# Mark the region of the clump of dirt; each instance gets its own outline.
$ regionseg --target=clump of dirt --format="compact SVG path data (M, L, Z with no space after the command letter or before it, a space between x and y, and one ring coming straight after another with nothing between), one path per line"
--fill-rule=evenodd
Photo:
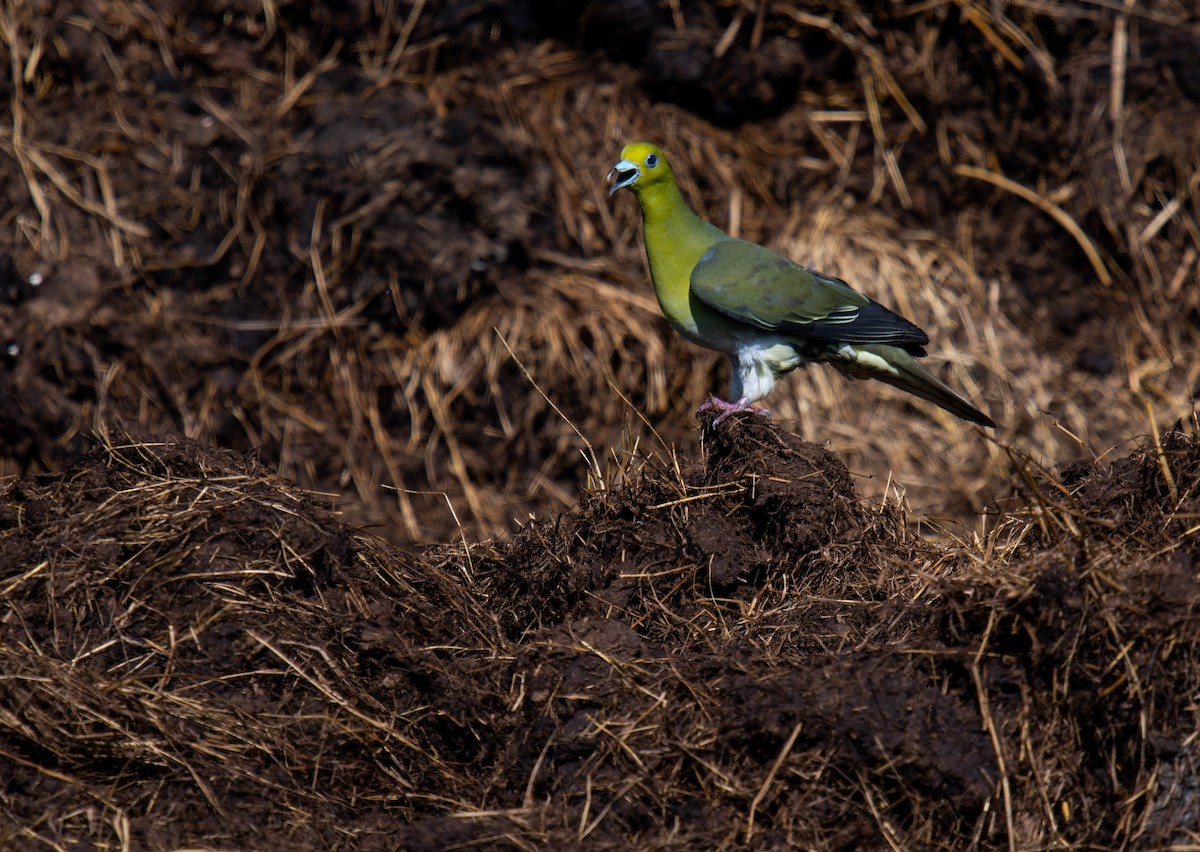
M1170 433L1103 468L1076 466L1060 479L1026 471L1033 488L987 542L935 544L912 537L898 508L861 501L840 459L749 414L705 429L696 465L646 458L558 519L529 523L508 541L405 553L346 525L325 504L246 458L189 441L123 434L99 443L63 474L26 475L0 491L0 658L0 755L5 764L3 843L103 844L120 840L148 848L217 844L266 848L444 848L457 844L703 847L981 846L1122 848L1186 843L1194 830L1200 616L1194 521L1200 514L1200 446L1193 435Z
M429 330L453 325L468 305L494 295L503 282L517 282L529 267L528 246L546 242L552 223L544 202L551 189L551 174L528 140L501 125L486 103L471 100L440 116L432 111L424 98L404 89L364 102L360 96L331 94L314 105L305 123L308 142L282 158L263 203L271 220L285 222L297 211L306 211L296 224L313 221L316 210L338 211L329 231L354 246L341 260L340 275L351 281L351 300L370 299L361 314L384 327L405 331L405 323L414 322ZM291 240L303 244L312 238L291 226ZM312 227L325 228L318 216Z
M479 569L490 576L488 593L513 632L610 614L615 608L631 616L653 619L664 602L687 607L690 601L718 595L750 593L774 573L820 571L824 548L844 548L861 538L872 523L858 508L853 484L841 460L827 451L757 421L724 430L711 427L711 417L703 433L707 450L702 467L646 472L619 492L598 491L585 496L579 507L536 536L528 533L498 547ZM661 566L646 574L643 565Z
M435 713L421 708L422 696L444 684L481 675L467 650L475 628L491 635L482 647L495 647L495 630L463 608L468 599L451 576L417 569L420 563L344 526L330 509L294 487L268 477L254 461L185 440L150 441L126 435L91 452L62 476L29 477L7 487L0 510L5 610L0 648L5 679L5 846L57 835L98 842L113 829L141 848L176 846L190 839L249 838L278 831L294 808L302 813L309 848L338 844L338 816L351 802L321 792L348 783L368 825L390 805L436 785L428 773L450 769L439 752L482 751L474 720L443 703ZM116 820L103 829L87 816L97 806ZM433 649L451 633L462 651Z

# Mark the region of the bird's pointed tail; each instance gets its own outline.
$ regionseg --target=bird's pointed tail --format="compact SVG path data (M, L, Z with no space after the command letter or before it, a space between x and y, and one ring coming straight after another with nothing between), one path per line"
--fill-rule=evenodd
M971 404L925 368L909 353L898 347L880 344L854 346L859 355L854 366L845 370L857 377L870 377L887 383L935 404L963 419L990 428L995 428L996 424L989 416ZM862 353L868 353L884 361L889 369L883 369L869 364L869 357L864 358Z

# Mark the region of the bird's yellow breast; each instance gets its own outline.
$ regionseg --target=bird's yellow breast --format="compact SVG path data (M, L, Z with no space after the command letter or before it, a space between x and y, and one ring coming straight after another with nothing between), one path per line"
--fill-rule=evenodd
M691 273L704 254L717 242L729 238L723 232L696 216L686 204L672 181L669 185L657 185L637 193L644 215L644 238L655 294L666 319L682 334L697 344L732 352L731 322L727 318L703 304L691 294Z

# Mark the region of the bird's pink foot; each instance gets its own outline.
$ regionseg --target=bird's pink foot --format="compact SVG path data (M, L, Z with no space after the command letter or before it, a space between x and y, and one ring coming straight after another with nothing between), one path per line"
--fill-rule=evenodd
M743 397L735 402L728 402L713 395L697 410L697 415L708 410L716 410L720 412L713 422L714 426L719 424L733 414L738 412L747 411L770 417L770 412L766 409L753 407L747 397Z

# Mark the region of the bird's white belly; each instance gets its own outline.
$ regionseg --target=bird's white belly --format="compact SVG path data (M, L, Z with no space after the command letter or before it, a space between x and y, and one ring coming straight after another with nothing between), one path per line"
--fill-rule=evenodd
M731 392L731 401L743 399L752 402L762 399L771 391L777 377L803 364L804 360L793 345L785 338L773 335L759 335L750 340L739 340L730 356L733 367L733 378Z

